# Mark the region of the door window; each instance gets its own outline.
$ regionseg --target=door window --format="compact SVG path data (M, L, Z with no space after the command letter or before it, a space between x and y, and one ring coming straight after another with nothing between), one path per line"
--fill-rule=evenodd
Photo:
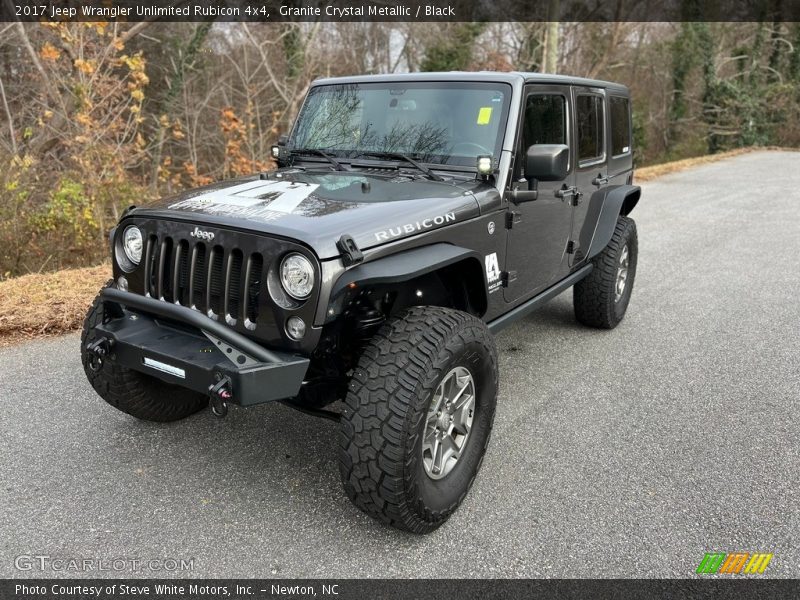
M578 95L576 101L578 149L578 162L584 164L603 161L605 155L604 144L604 138L603 97L598 95Z
M567 144L567 106L565 96L558 94L532 94L527 96L522 131L522 151L523 155L532 144ZM523 166L519 165L520 177Z
M555 94L542 94L540 95L529 95L526 102L525 115L523 127L523 151L535 144L566 144L566 101L564 96Z
M610 103L611 127L612 157L620 156L630 152L630 132L629 101L627 98L616 96L610 96Z

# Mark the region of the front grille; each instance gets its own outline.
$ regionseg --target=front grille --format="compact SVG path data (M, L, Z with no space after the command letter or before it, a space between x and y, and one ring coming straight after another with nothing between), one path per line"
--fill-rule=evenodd
M217 320L223 320L232 327L240 324L253 331L258 323L259 311L259 298L264 277L264 258L257 252L245 254L240 248L229 248L205 242L164 236L150 235L147 239L144 267L145 293L149 296L198 310Z

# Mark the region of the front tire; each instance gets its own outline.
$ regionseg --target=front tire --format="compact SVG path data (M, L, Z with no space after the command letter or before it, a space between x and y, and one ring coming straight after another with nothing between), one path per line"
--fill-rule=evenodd
M495 411L498 383L497 355L493 339L484 322L467 313L438 307L414 307L389 320L365 347L349 385L340 431L340 471L345 491L355 505L381 522L415 533L427 533L442 525L454 512L467 494L481 465L489 439Z
M102 322L104 314L103 304L99 295L95 299L84 320L81 338L81 358L85 373L94 390L110 405L141 420L160 422L170 422L185 418L205 408L208 403L208 398L191 390L171 385L154 378L118 365L106 360L97 371L91 367L92 358L86 349L87 344L94 340L96 336L95 327ZM113 285L109 280L105 287Z
M611 239L605 249L592 260L594 267L590 274L573 287L573 300L576 319L584 325L597 328L612 329L618 325L624 317L631 298L636 271L638 255L638 241L635 221L629 217L620 216Z

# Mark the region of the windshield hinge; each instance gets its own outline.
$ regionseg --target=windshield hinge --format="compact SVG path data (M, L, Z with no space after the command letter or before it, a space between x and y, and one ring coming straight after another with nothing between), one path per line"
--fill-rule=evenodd
M358 247L354 239L348 234L343 234L336 244L337 247L342 254L342 262L346 268L362 262L364 258L363 254Z

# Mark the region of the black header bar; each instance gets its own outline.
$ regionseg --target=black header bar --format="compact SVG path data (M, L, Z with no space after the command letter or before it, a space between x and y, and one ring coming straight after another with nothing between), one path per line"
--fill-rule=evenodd
M750 578L704 579L700 575L696 579L646 580L423 580L265 580L255 579L227 580L79 579L0 580L0 598L7 600L177 600L185 599L220 600L413 600L425 598L440 600L502 600L509 599L532 600L537 598L638 600L654 598L681 598L725 600L797 598L800 593L800 580L771 580Z
M269 22L338 21L412 22L416 21L461 22L479 21L494 22L520 21L525 22L559 21L564 22L747 21L800 21L800 2L775 0L582 0L426 0L177 0L173 2L160 0L0 0L0 21L104 21L133 22L155 20L171 22L230 21ZM555 14L549 13L556 6Z

